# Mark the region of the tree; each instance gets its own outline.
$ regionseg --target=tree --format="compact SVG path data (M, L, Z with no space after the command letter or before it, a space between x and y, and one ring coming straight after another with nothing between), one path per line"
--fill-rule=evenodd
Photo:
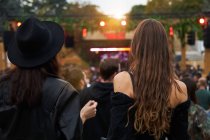
M62 14L64 10L67 3L66 0L21 0L22 6L24 10L25 13L28 14L42 15L42 16L44 15L53 16L51 15L55 16L58 16Z
M99 28L98 24L101 19L106 18L107 18L105 15L98 11L98 6L90 4L84 4L74 3L70 3L66 5L66 9L64 10L63 14L66 18L63 21L69 24L67 25L66 25L69 30L72 30L80 28L80 29L84 27L91 31L95 30ZM78 27L75 27L76 26Z
M149 0L146 7L146 12L149 13L155 13L153 14L162 13L176 13L174 14L181 13L189 13L200 12L204 10L209 8L209 6L206 6L209 4L208 0Z
M176 35L177 33L179 40L180 38L181 46L181 57L182 55L181 60L181 69L185 69L186 65L186 41L185 37L186 33L190 30L189 28L190 26L188 25L192 24L192 23L185 19L181 19L178 23L174 25L176 30Z
M6 23L7 20L11 20L15 19L16 15L21 14L22 12L21 7L20 9L20 4L19 0L0 0L0 37L5 27Z
M151 13L155 14L162 13L169 13L170 11L171 1L173 0L149 0L146 7L146 13Z
M204 3L204 0L180 0L182 1L178 0L173 0L172 3L171 8L171 12L182 13L195 13L202 12Z
M175 25L174 25L176 29L178 37L179 37L181 44L181 52L182 56L181 63L181 69L185 69L186 67L186 37L185 39L186 33L188 33L190 31L201 31L201 28L199 28L196 17L194 18L180 19L179 23L178 23ZM203 10L204 0L181 0L183 1L177 0L173 0L171 6L171 13L176 12L176 14L184 14L193 15L193 13L201 13Z
M130 16L134 16L140 14L144 14L145 12L145 10L146 6L144 5L135 5L135 7L134 5L128 15Z

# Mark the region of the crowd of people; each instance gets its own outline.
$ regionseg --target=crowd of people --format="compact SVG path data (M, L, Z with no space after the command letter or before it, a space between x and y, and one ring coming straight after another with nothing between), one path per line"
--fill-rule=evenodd
M210 140L210 90L209 92L210 74L206 77L202 77L202 70L198 65L197 69L189 65L185 71L181 71L178 64L174 65L170 49L168 43L167 35L163 26L160 22L154 19L146 19L140 22L135 31L131 44L131 50L129 54L129 63L120 62L118 59L103 59L98 66L99 73L94 73L92 79L88 80L87 74L78 67L67 66L63 68L59 68L59 63L56 56L63 45L64 39L64 32L60 25L54 22L48 21L41 21L34 17L30 17L18 28L16 33L8 48L8 58L16 67L3 73L0 79L0 139L3 140L138 140Z

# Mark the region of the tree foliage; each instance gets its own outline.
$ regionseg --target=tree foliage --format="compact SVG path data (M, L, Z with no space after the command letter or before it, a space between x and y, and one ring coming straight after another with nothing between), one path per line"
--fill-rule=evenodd
M64 10L67 3L66 0L21 0L21 5L24 10L24 13L27 14L44 15L61 15Z
M144 14L145 12L145 7L147 6L143 5L136 5L134 6L133 6L129 14L130 16L134 16L140 14Z
M209 3L210 1L208 0L152 0L148 1L145 12L148 13L180 13L184 13L188 12L189 13L200 12L208 10L210 8Z
M19 0L0 0L0 36L1 36L4 29L7 28L7 22L8 20L12 20L15 19L15 18L17 14L21 14L22 13L22 9L21 9L19 4Z
M9 18L10 17L14 17L16 15L21 13L22 11L22 9L20 7L19 0L0 0L0 17L5 17Z
M171 12L182 13L186 13L186 12L190 13L201 12L203 11L204 1L205 0L181 0L183 1L177 0L173 0L171 7Z
M75 30L75 28L79 29L83 28L87 28L90 31L96 30L98 28L98 24L101 18L105 17L105 15L98 11L98 6L90 4L86 4L72 3L68 3L66 6L65 10L63 11L63 15L64 17L61 22L67 23L66 26L67 29L70 30Z
M130 18L135 17L138 19L138 15L146 14L145 18L155 18L164 21L164 24L166 27L173 26L178 30L177 34L181 33L180 29L183 29L183 32L187 32L191 30L198 31L199 33L201 29L198 23L196 18L199 18L199 15L202 15L202 12L209 11L210 11L210 0L149 0L146 6L137 5L133 7L131 11L128 15ZM168 22L166 22L170 19L170 15L175 15L176 19L176 20ZM187 18L179 18L184 15L190 16ZM184 38L183 35L179 35L179 37ZM197 17L194 16L197 15ZM179 22L176 21L179 20ZM201 38L201 36L198 37Z
M182 13L187 13L185 12L191 13L207 11L210 11L210 0L148 0L148 2L146 6L145 7L141 5L137 5L133 7L130 13L131 15L135 15L141 13L153 14L168 13L175 13L173 14Z
M145 12L148 13L154 13L152 14L161 13L166 13L170 12L171 1L169 0L149 0L146 7Z
M80 4L78 3L69 3L65 0L0 0L0 18L4 16L10 16L18 20L22 21L26 18L32 15L40 18L43 20L49 20L57 22L61 24L65 25L68 30L76 30L74 29L85 27L91 30L95 30L101 17L104 17L104 15L98 11L98 6L87 3Z

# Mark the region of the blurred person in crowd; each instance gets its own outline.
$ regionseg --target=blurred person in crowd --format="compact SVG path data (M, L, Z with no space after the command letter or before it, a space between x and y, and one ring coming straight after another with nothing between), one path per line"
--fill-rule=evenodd
M206 110L208 110L210 106L210 92L206 89L207 87L207 82L205 78L203 77L199 79L197 84L198 90L196 92L197 103L201 106Z
M82 106L88 102L86 101L92 100L96 101L98 103L96 116L86 121L83 128L83 140L100 140L101 137L106 137L108 132L110 122L110 118L111 98L111 94L113 91L113 80L114 76L118 73L118 67L119 61L116 59L108 58L101 61L99 67L99 71L101 79L101 80L102 81L91 84L91 86L85 89L81 92L81 106Z
M63 45L64 39L64 32L60 25L56 23L48 21L41 21L34 17L31 17L24 21L20 27L16 31L14 39L8 48L8 58L16 67L5 75L0 81L0 137L1 140L72 140L80 140L82 123L80 117L80 104L79 95L70 83L59 78L59 65L56 56Z
M83 89L87 86L87 80L88 82L86 75L81 69L76 67L70 68L67 67L67 68L63 70L63 77L69 82L70 82L73 87L75 87L76 90L80 92Z
M128 71L129 67L128 65L128 61L121 61L119 64L119 72L124 71Z
M134 34L131 45L130 58L130 72L121 72L114 77L114 91L112 98L111 121L107 140L135 140L139 139L144 140L189 140L187 129L188 127L188 111L190 104L188 98L186 85L175 77L174 69L172 63L171 54L168 45L167 35L162 24L158 21L153 19L144 19L137 27Z
M84 72L80 69L76 67L68 68L68 67L63 70L62 74L65 80L69 82L79 93L86 87L86 76ZM81 110L80 112L80 116L83 123L83 125L86 121L87 120L93 117L95 117L96 113L97 102L96 102L93 100L89 100L84 106Z
M201 73L196 71L197 72L193 73L193 79L197 84L198 80L202 77L202 74Z
M91 66L90 69L91 73L90 84L94 83L92 82L100 81L100 79L99 75L98 68L97 68L93 66Z
M206 78L207 82L207 90L210 91L210 72L209 72Z
M197 66L197 70L200 74L201 72L202 74L203 70L199 64Z
M210 116L208 116L207 112L200 106L197 103L196 97L195 93L197 89L196 82L195 82L190 78L184 78L182 81L186 84L187 88L188 96L190 97L191 103L188 114L188 131L190 135L191 139L192 140L209 140L210 138Z

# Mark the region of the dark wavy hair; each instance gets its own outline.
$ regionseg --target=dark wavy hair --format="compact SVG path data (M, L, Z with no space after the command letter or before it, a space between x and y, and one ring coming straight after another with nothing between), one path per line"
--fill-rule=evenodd
M141 22L137 27L131 44L130 58L130 70L133 74L134 78L134 97L135 101L134 105L129 109L136 108L135 114L134 127L137 132L143 133L148 132L152 135L158 140L163 134L168 132L170 125L171 112L169 108L170 106L170 96L172 89L172 84L178 85L175 80L175 76L169 47L168 46L168 41L166 33L164 28L160 22L156 20L152 19L146 19Z
M110 80L110 78L115 74L113 73L117 73L119 68L119 60L117 59L108 58L106 59L101 61L99 65L100 72L100 76L105 80Z
M59 75L59 65L57 60L55 56L53 59L52 59L48 62L40 66L32 68L25 68L17 67L13 69L13 70L9 72L9 76L8 76L11 80L11 104L20 105L26 105L30 107L34 107L40 104L42 95L42 90L43 84L45 80L48 76L58 77Z

